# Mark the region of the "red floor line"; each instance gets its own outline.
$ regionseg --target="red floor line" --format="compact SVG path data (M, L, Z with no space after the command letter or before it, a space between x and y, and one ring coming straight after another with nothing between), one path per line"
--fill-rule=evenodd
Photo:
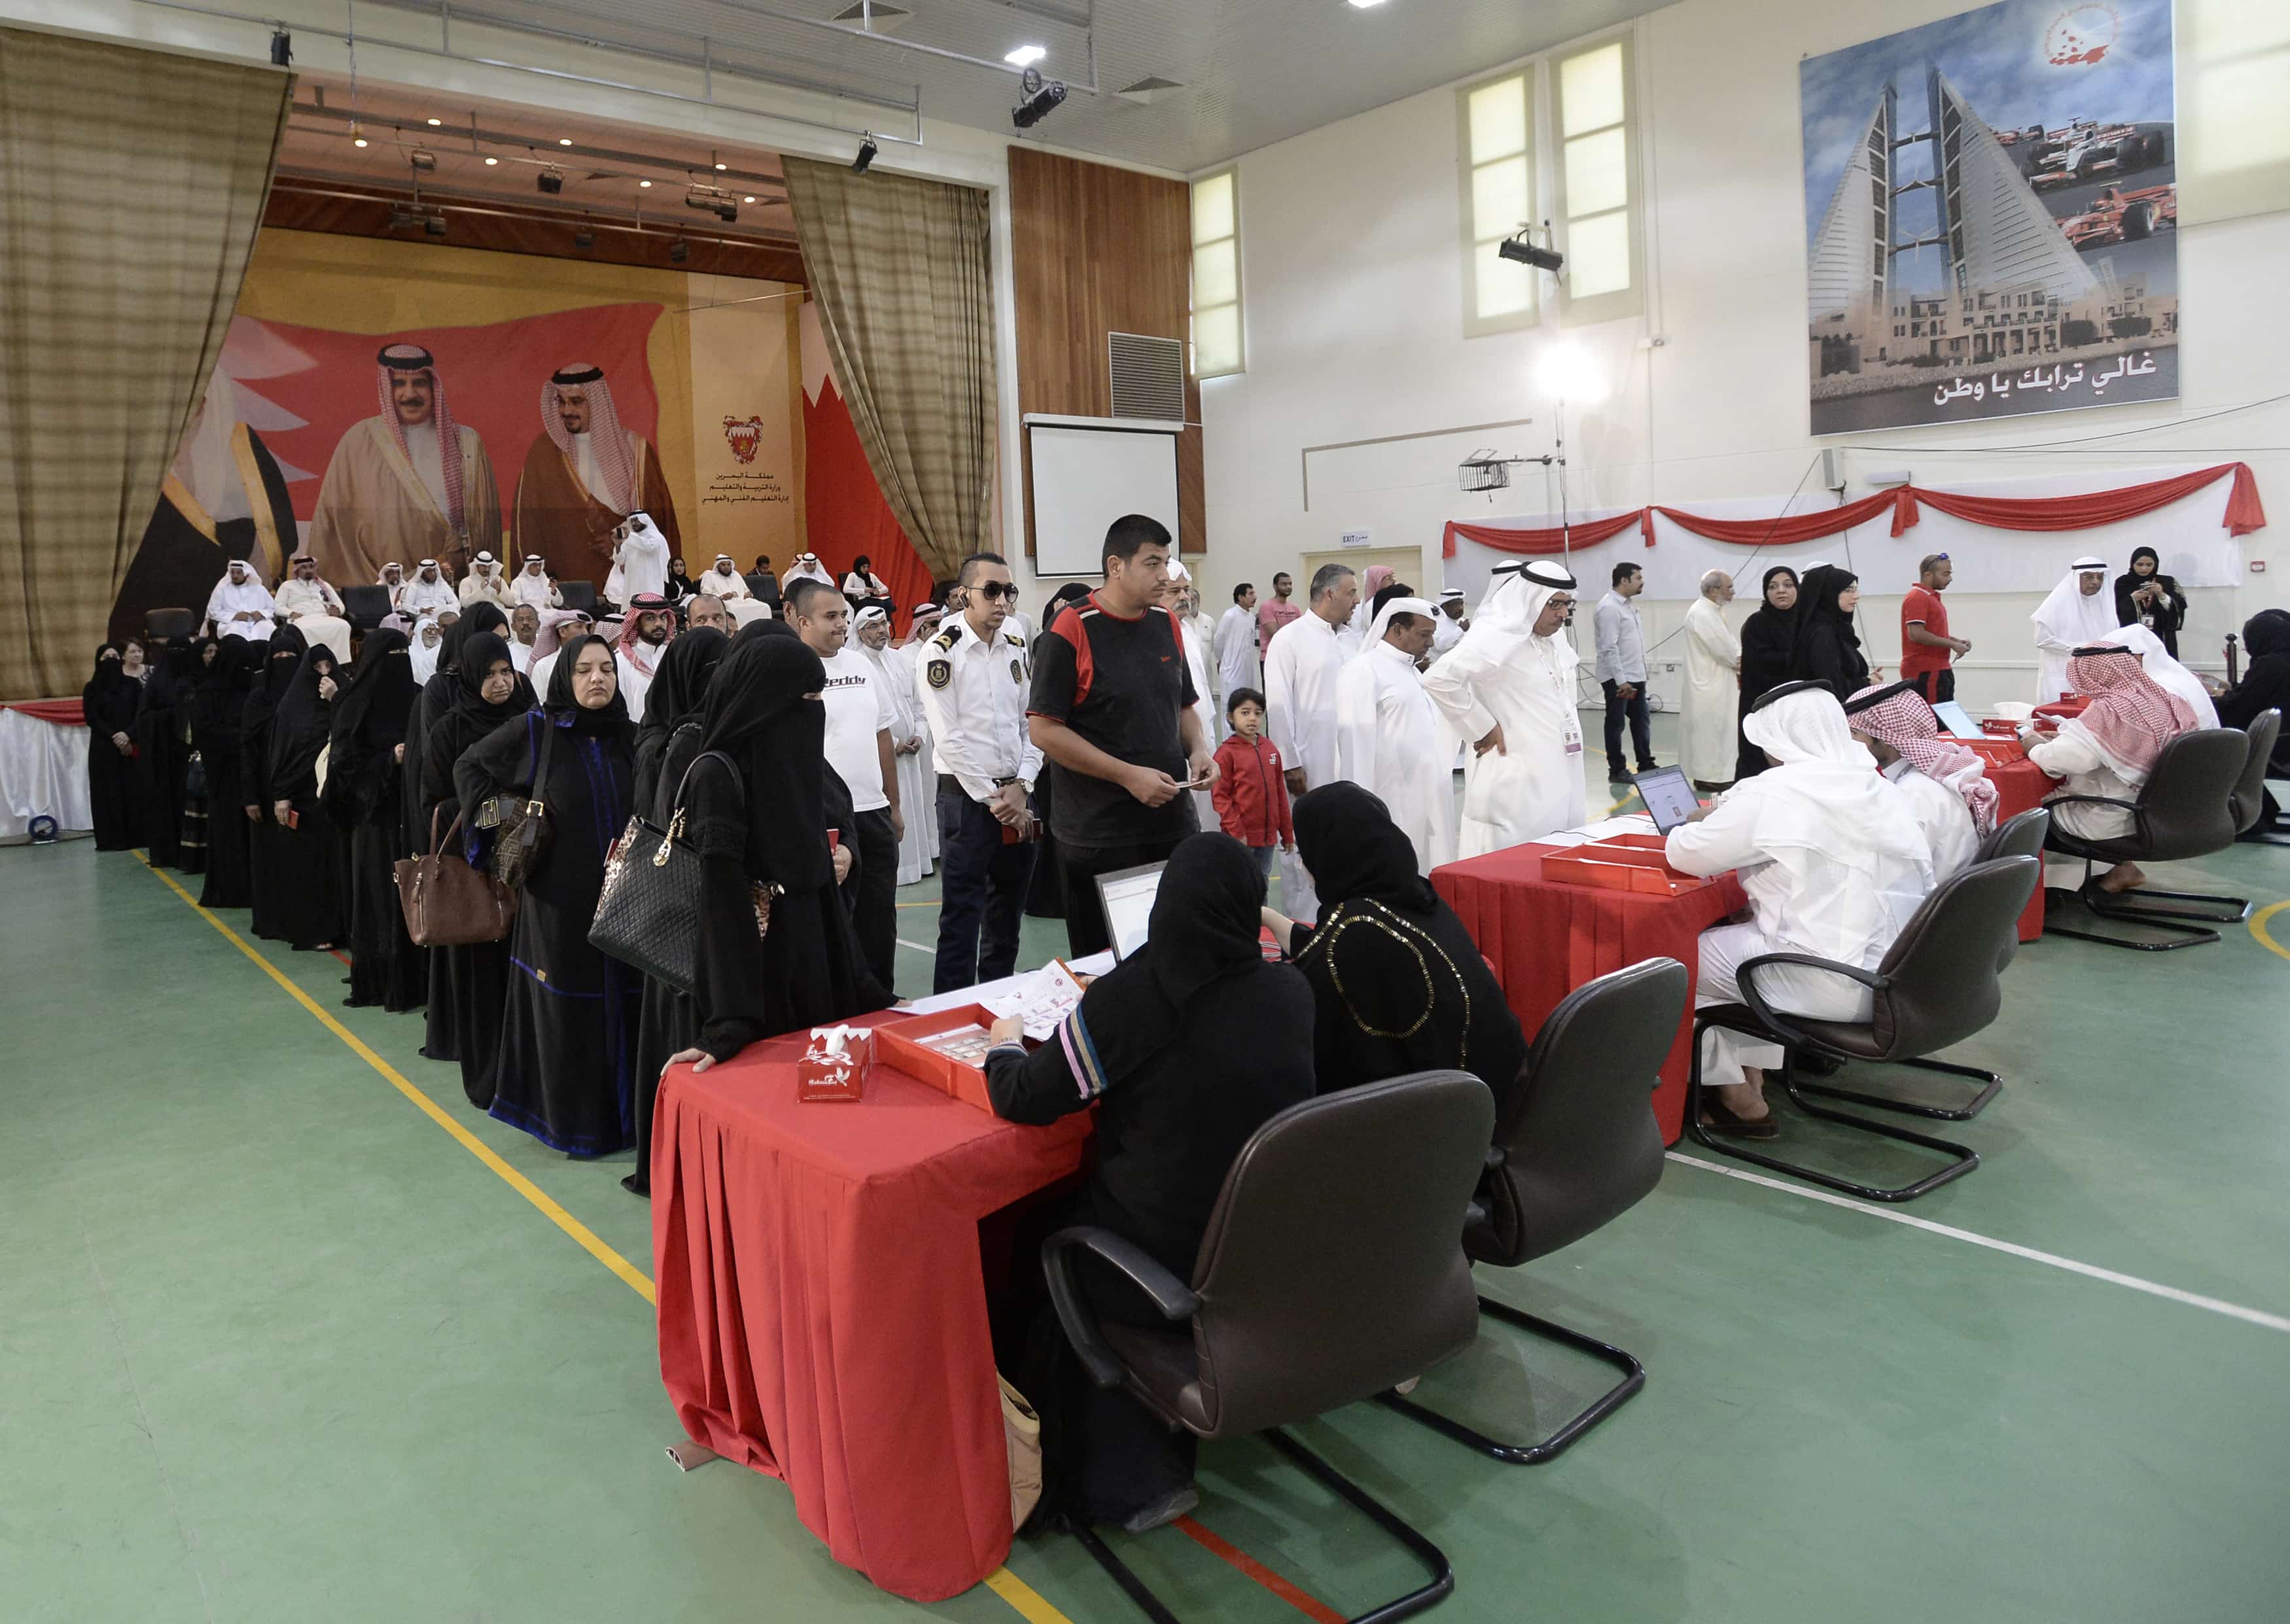
M336 949L328 948L327 951L346 967L352 967L352 962L349 957Z
M1186 1534L1189 1538L1318 1624L1346 1624L1346 1616L1316 1598L1188 1516L1175 1519L1173 1525Z

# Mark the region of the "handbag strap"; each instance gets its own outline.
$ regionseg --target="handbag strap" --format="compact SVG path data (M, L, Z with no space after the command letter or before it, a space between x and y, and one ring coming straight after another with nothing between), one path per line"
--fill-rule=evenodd
M543 706L532 714L538 716L543 734L538 748L535 768L527 796L528 803L540 807L545 814L545 802L542 798L546 783L556 726Z
M444 841L438 836L437 822L444 804L442 801L433 806L430 822L431 844L430 856L435 857L440 856L445 848L445 844L460 827L463 816L458 807L456 818L445 831Z
M670 804L672 813L682 810L685 794L693 770L703 761L713 758L724 763L730 774L736 791L744 800L744 786L737 765L728 755L721 751L707 751L700 754L688 765L679 780L676 793Z

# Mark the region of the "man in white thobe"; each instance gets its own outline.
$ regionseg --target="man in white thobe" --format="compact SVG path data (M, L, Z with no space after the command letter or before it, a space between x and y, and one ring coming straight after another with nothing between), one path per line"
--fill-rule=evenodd
M1424 690L1456 734L1470 745L1458 852L1465 859L1583 825L1587 801L1582 768L1583 738L1576 697L1577 654L1566 634L1565 622L1574 604L1575 578L1549 559L1497 566L1489 593L1461 641L1425 675Z
M1336 636L1357 604L1358 581L1351 569L1339 564L1327 564L1317 570L1310 586L1308 611L1278 628L1267 645L1264 665L1268 731L1286 767L1284 774L1292 798L1341 778L1336 714L1336 684L1346 659ZM1301 865L1284 864L1283 910L1300 919L1317 917L1317 899Z
M1870 752L1853 739L1839 700L1822 687L1790 682L1763 695L1742 722L1742 732L1775 765L1742 782L1667 836L1665 857L1680 872L1708 877L1734 870L1750 900L1750 921L1712 927L1700 936L1696 1007L1742 1001L1734 968L1747 959L1771 953L1798 952L1869 971L1876 967L1934 884L1930 849L1901 789L1877 772ZM1710 1131L1763 1140L1778 1132L1763 1097L1763 1070L1782 1062L1782 1048L1714 1028L1702 1036L1702 1119ZM1833 972L1785 964L1757 972L1755 986L1771 1008L1823 1020L1866 1020L1872 1006L1870 989Z
M1221 692L1227 697L1242 687L1261 691L1261 661L1257 644L1254 612L1258 597L1252 584L1243 582L1234 589L1233 602L1217 622L1212 643L1221 683Z
M548 575L545 557L537 554L527 554L524 558L523 570L511 580L508 596L510 604L532 606L535 611L563 607L562 591Z
M854 641L885 678L891 702L888 726L902 806L935 807L936 779L929 769L929 737L910 651L891 646L891 620L879 604L869 604L853 616ZM914 884L933 871L936 856L933 814L906 818L899 845L898 884Z
M1733 580L1725 571L1712 569L1701 579L1701 595L1686 612L1684 624L1686 659L1681 764L1696 787L1714 790L1732 781L1737 763L1737 721L1741 640L1726 620L1723 607L1735 596Z
M516 601L509 593L508 582L498 561L491 552L480 550L474 557L469 573L458 585L459 602L465 606L480 601L490 602L506 610Z
M397 612L406 584L403 565L394 560L382 566L376 583L384 588L393 612Z
M695 583L697 590L717 597L726 604L753 596L746 580L737 572L731 556L718 554L710 570L703 573Z
M1344 667L1336 683L1340 776L1377 795L1416 850L1420 873L1426 874L1456 855L1450 739L1423 688L1416 663L1430 648L1435 610L1420 597L1389 598L1368 628L1366 648Z
M1219 739L1218 704L1209 677L1211 664L1208 639L1200 634L1197 596L1192 593L1189 574L1178 558L1171 556L1163 598L1178 628L1189 676L1197 698L1192 708L1201 726L1204 739L1213 744ZM1190 790L1200 829L1213 830L1221 827L1210 789Z
M613 569L607 583L607 597L615 604L626 604L643 596L659 596L666 602L669 548L666 540L649 515L640 510L631 514L617 527Z
M276 612L295 624L309 645L324 644L332 651L339 663L349 661L352 630L338 593L318 575L316 559L304 550L291 559L289 577L280 584L274 599Z
M1431 651L1432 658L1436 660L1458 644L1470 626L1465 593L1459 588L1447 588L1439 594Z
M621 691L631 720L643 721L645 697L671 636L673 618L666 597L654 594L632 597L616 646L615 656Z
M520 674L529 673L534 654L533 644L539 631L540 610L532 604L520 603L509 611L509 632L508 645L513 665Z
M782 596L799 580L807 579L816 580L833 588L837 587L837 582L815 553L806 551L797 555L780 583Z
M430 558L419 560L413 579L404 584L396 600L399 612L417 618L425 612L432 614L458 613L460 603L452 582L444 577L436 560Z
M206 609L206 617L217 639L236 636L252 641L267 641L275 628L276 605L269 592L260 583L245 560L233 559L212 592Z
M2106 591L2106 567L2102 559L2088 555L2076 560L2067 575L2057 584L2031 617L2039 662L2037 703L2054 702L2070 691L2067 669L2075 648L2110 642L2118 622L2112 598Z

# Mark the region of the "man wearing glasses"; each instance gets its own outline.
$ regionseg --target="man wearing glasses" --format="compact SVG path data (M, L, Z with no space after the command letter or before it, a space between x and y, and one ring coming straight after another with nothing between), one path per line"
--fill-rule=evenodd
M1908 590L1902 604L1902 678L1915 685L1928 703L1935 705L1954 699L1953 657L1970 652L1970 642L1950 636L1947 612L1940 596L1952 580L1952 564L1947 553L1937 553L1922 558L1918 583Z
M1021 908L1036 859L1029 798L1043 758L1029 736L1026 714L1032 667L1025 640L1004 628L1017 593L1005 559L981 552L963 560L956 596L960 612L919 646L916 688L927 718L936 775L935 809L940 826L941 898L933 992L944 993L1009 975L1015 969Z

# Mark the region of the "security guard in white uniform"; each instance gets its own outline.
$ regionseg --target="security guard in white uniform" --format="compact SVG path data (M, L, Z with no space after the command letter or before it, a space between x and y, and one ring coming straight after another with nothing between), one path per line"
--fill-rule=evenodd
M1029 652L1021 638L1002 629L1016 591L1005 559L982 552L963 561L956 596L961 610L918 649L917 691L928 718L936 772L942 895L933 991L951 991L1008 975L1015 969L1021 912L1036 858L1030 797L1042 755L1031 741L1026 714L1031 679Z

